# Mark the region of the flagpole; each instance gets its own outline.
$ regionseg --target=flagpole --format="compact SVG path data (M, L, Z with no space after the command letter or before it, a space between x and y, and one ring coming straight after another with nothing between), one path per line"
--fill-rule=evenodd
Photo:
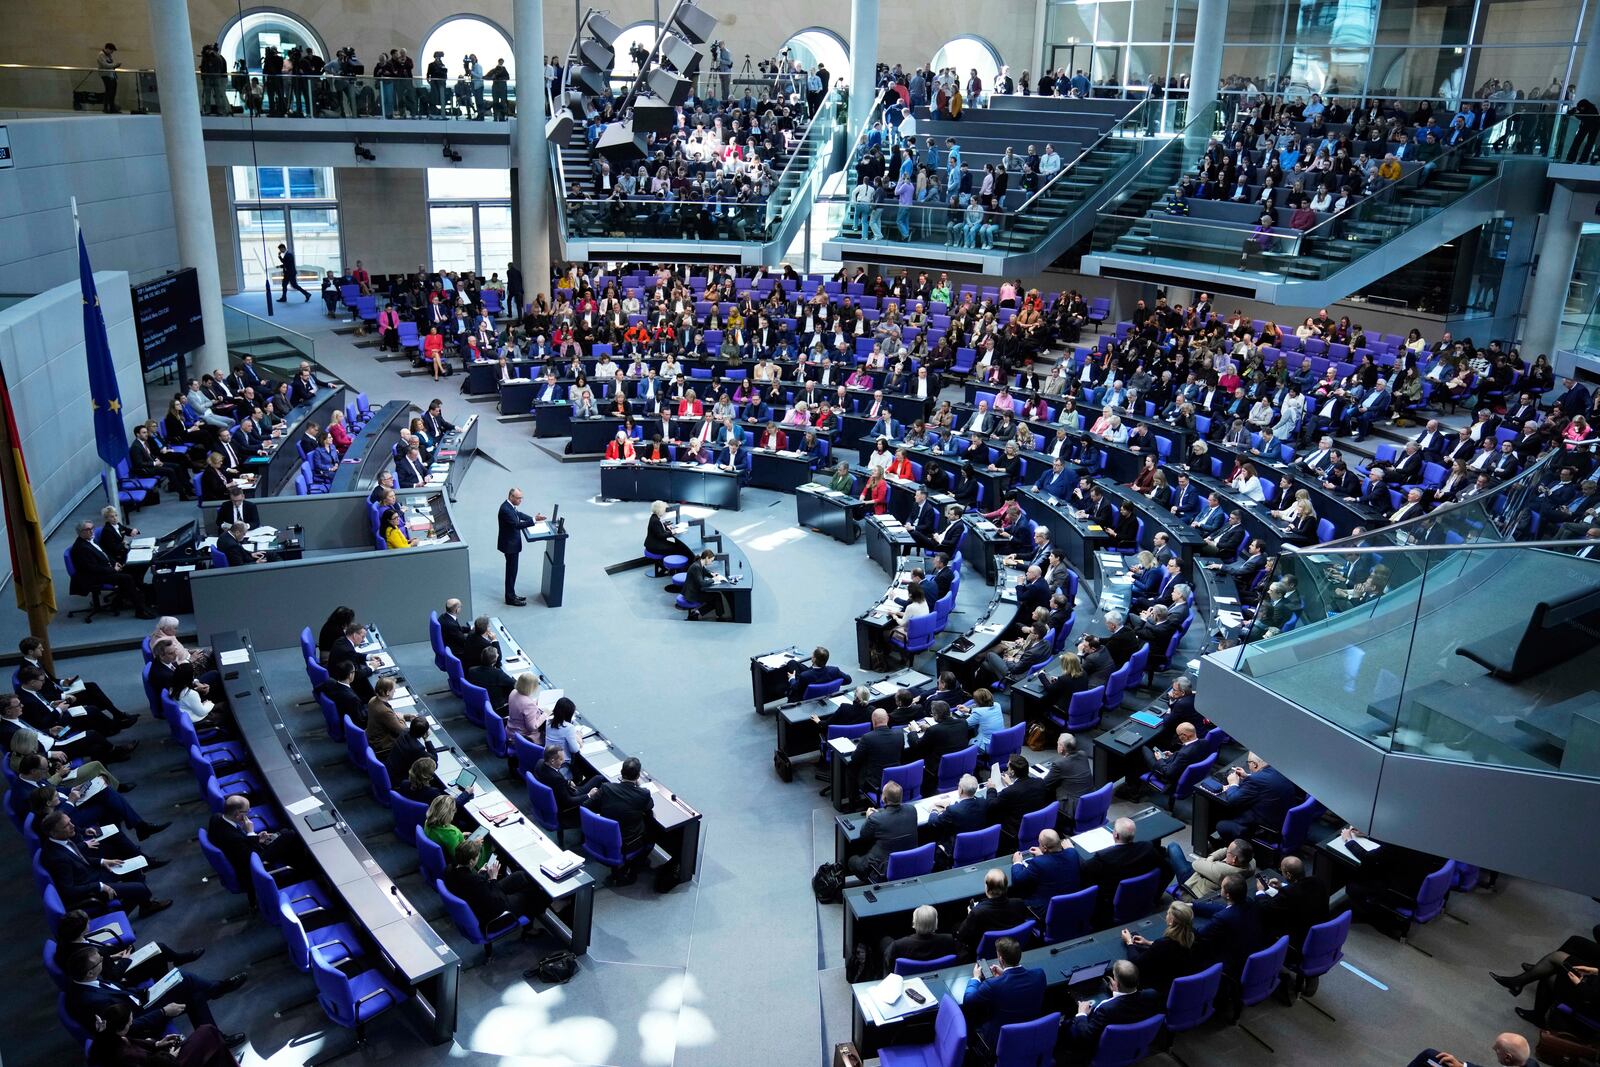
M120 493L118 477L114 466L106 465L102 479L102 483L107 492L108 504L118 509L119 519L122 517L120 511ZM75 244L81 240L81 230L76 197L72 196L70 200L74 226L75 238Z

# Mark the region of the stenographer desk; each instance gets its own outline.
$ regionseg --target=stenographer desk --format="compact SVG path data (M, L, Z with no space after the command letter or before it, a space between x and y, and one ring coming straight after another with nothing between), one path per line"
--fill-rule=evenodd
M285 831L301 837L323 883L330 887L357 929L378 949L382 967L412 994L405 1005L431 1044L449 1042L456 1025L460 961L374 859L340 814L301 752L267 688L247 632L229 631L212 635L237 729L265 787L284 816ZM331 818L331 825L312 830L308 818Z
M681 539L692 530L696 533L700 543L694 545L685 539L685 544L695 553L704 548L710 548L716 554L711 569L713 580L711 591L722 595L726 600L733 623L753 623L753 600L754 574L747 558L730 536L707 524L704 518L692 518L679 524L672 529ZM716 564L721 564L720 576L716 570Z
M646 772L639 783L651 793L653 803L652 818L657 834L655 844L678 865L678 882L692 881L698 873L703 832L703 815ZM598 774L614 782L621 780L621 765L628 756L580 713L574 717L582 736L579 753L573 759L573 778L578 781ZM491 632L501 649L505 671L514 675L526 672L535 673L544 689L560 689L531 659L497 616L490 620Z
M740 510L740 485L737 475L711 464L681 463L648 463L637 461L602 461L600 465L600 488L602 497L633 501L663 501L693 504L729 510Z

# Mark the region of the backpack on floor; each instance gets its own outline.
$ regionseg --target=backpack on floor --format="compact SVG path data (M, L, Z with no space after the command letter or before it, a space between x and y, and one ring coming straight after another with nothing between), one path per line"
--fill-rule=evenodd
M814 895L819 904L841 903L846 874L844 866L837 863L823 863L817 869L811 883Z
M523 977L527 980L553 985L566 984L578 971L578 958L570 951L558 951L545 956L532 968L525 971Z

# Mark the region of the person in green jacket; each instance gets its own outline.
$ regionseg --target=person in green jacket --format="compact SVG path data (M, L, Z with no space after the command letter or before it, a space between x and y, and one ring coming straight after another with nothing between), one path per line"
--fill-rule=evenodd
M457 807L455 800L449 795L437 797L430 803L424 821L424 832L427 837L440 845L447 863L453 862L457 847L467 837L454 823ZM479 855L476 866L481 869L492 856L492 849L484 849Z

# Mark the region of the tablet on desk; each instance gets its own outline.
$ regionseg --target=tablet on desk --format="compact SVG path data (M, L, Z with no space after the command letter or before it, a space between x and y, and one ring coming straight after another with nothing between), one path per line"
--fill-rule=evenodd
M1112 961L1102 961L1091 965L1074 970L1070 974L1067 981L1068 988L1074 988L1098 983L1111 969Z
M455 779L454 784L459 788L466 790L470 790L476 785L479 780L479 775L471 769L463 768Z
M487 836L489 832L489 828L485 826L480 826L469 835L468 840L473 841L480 841Z

